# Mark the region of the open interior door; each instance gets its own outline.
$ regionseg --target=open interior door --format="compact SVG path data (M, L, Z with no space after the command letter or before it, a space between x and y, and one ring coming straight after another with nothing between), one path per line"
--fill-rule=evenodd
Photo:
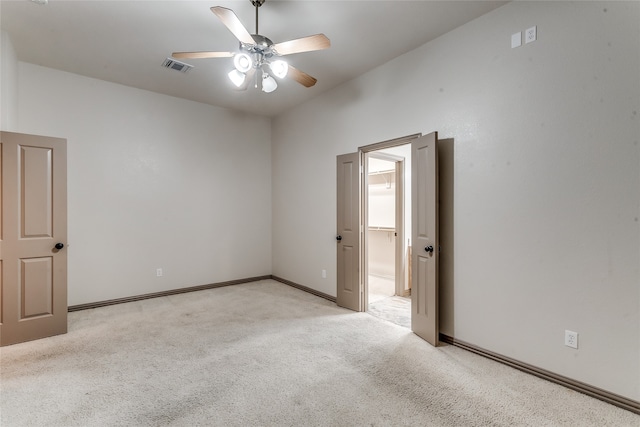
M0 132L1 157L0 168L1 186L0 261L0 346L42 338L67 332L67 257L66 253L67 223L66 140L61 139L4 132Z
M356 311L363 311L363 295L361 279L361 256L360 252L361 238L360 226L361 218L360 206L361 176L360 153L355 153L337 156L337 233L336 237L337 251L337 305Z
M419 138L412 142L412 271L412 308L411 325L412 331L434 346L438 344L439 329L438 322L438 273L439 251L438 226L437 137L437 131Z

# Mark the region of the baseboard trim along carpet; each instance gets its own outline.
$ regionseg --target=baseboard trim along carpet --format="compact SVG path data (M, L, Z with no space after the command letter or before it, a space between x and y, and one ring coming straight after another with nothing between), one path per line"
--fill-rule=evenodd
M210 289L252 282L256 281L272 279L287 285L328 300L335 303L337 298L313 289L279 277L271 275L261 276L234 280L216 283L176 289L153 293L115 299L90 303L76 305L68 307L68 312L71 312L108 306L113 305L172 295Z
M587 395L632 412L640 415L640 402L633 400L624 397L573 379L530 365L484 349L471 344L440 333L440 341L466 350L472 352L530 374Z
M72 312L77 311L102 307L119 304L166 296L192 292L240 284L271 279L272 275L261 276L234 280L210 284L196 286L176 289L159 292L140 295L91 303L76 305L68 307L68 312Z
M313 289L282 278L275 276L271 276L272 279L292 287L296 288L325 299L335 303L337 298L319 291Z

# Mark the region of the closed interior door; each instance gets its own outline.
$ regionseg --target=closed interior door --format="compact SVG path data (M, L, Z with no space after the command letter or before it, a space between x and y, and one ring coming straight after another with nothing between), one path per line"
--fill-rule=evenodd
M359 153L344 154L337 157L337 233L336 237L337 251L337 305L356 311L363 311L363 297L361 277L361 255L360 251L361 239L361 224L360 201L361 176L360 159Z
M8 345L64 333L67 331L67 267L66 244L67 239L66 188L66 140L62 139L3 132L0 134L2 194L1 201L2 217L0 235L0 345Z
M434 346L438 344L439 329L438 324L438 266L439 252L437 203L438 199L437 164L437 133L435 132L424 136L412 142L412 293L412 331Z

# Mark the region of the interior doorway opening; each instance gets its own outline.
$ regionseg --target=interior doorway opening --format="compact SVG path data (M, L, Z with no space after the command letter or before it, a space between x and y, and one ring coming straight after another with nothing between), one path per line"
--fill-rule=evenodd
M364 236L365 294L365 310L375 316L407 328L411 328L411 305L410 244L411 214L410 186L411 144L405 144L388 148L365 152L364 208L365 230Z
M367 153L410 144L411 162L405 162L406 175L411 177L402 181L411 186L411 190L404 192L404 203L399 204L407 214L403 225L396 229L397 237L396 242L401 242L404 249L404 228L411 241L407 240L406 252L412 261L404 263L405 256L396 257L396 261L405 265L396 271L396 277L402 273L404 277L411 277L408 287L411 291L411 310L410 315L411 331L434 346L438 346L439 326L438 266L440 249L438 231L438 132L432 132L426 135L414 135L359 148L358 152L342 154L336 157L337 199L336 203L337 219L337 277L336 302L339 306L355 311L371 311L368 302L368 262L367 249L368 211L367 186L368 178L366 157ZM396 175L404 177L404 173Z

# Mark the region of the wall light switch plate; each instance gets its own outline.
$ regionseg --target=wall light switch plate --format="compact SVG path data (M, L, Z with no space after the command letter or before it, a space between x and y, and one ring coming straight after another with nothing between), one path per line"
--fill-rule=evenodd
M525 32L525 43L530 43L537 40L537 26L532 26L534 27L528 28Z
M511 39L511 48L513 48L520 47L522 43L522 34L521 32L517 32L517 33L512 34Z

